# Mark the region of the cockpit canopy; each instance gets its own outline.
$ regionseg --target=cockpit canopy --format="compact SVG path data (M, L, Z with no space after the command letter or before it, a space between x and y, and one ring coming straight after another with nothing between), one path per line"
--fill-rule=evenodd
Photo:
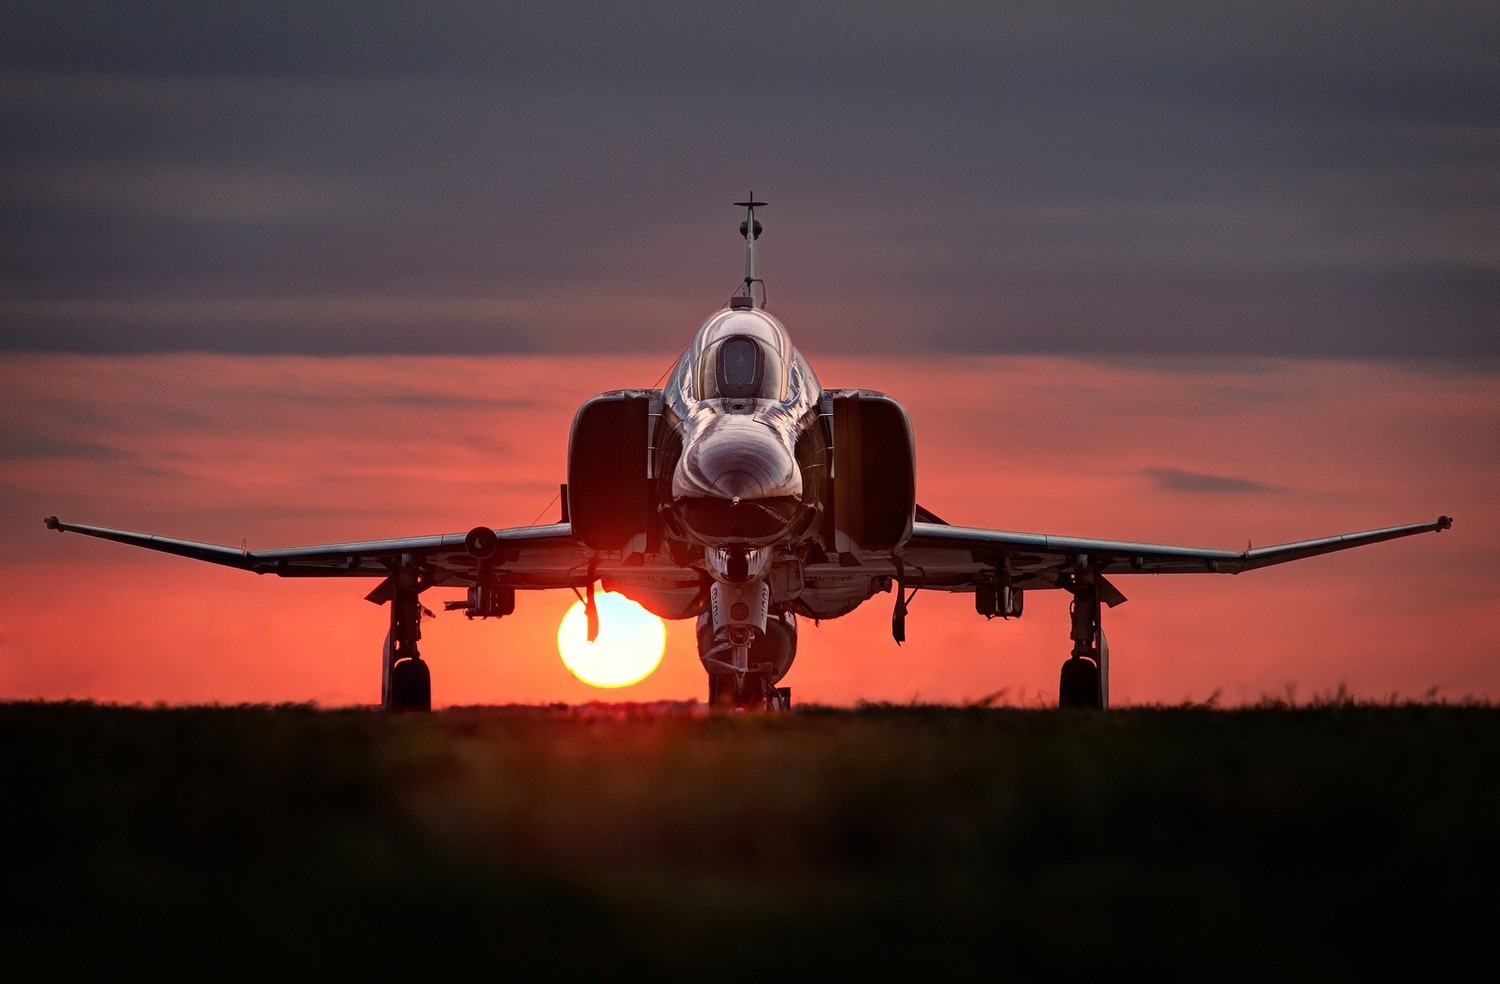
M780 353L767 340L747 334L732 334L717 340L703 349L697 365L696 394L698 399L763 399L780 401L786 396L786 368Z

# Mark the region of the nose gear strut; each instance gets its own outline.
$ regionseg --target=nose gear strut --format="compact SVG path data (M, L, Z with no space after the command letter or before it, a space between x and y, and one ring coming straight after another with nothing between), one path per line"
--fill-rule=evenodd
M790 689L773 686L779 671L773 661L752 661L752 649L766 636L770 596L769 586L763 576L741 583L714 581L710 588L709 610L701 617L699 629L700 659L709 675L709 702L715 706L740 708L787 709L790 702Z

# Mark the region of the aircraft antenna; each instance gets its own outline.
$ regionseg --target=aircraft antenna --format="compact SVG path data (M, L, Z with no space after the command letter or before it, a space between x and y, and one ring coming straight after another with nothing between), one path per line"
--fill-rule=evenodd
M754 255L754 244L762 232L762 226L755 218L754 210L758 207L764 207L767 203L755 200L752 190L749 200L733 203L738 207L747 208L746 219L740 224L740 231L746 242L744 287L742 296L750 298L753 307L753 284L760 283L762 294L762 307L764 307L765 289L764 281L756 277Z

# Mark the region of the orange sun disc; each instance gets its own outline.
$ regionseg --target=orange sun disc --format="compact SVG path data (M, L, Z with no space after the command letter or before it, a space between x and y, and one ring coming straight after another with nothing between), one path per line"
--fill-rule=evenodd
M583 601L572 605L562 619L557 636L558 650L565 665L572 674L584 683L600 688L621 688L637 683L653 672L662 660L665 643L665 626L663 621L623 595L612 592L601 592L594 595L599 617L598 639L591 643L587 640L587 621Z

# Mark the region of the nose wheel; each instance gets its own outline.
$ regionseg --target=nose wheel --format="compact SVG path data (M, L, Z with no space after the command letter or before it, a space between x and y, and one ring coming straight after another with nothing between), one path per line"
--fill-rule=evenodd
M791 687L776 687L766 673L750 672L739 678L733 673L714 673L709 676L709 706L717 710L742 711L789 711L791 707Z

